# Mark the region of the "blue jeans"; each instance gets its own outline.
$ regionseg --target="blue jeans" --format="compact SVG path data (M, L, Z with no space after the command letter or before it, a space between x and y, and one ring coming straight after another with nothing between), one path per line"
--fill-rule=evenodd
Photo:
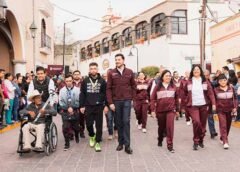
M113 111L109 109L108 113L106 115L107 126L109 135L113 135L113 130L117 130L116 121L116 116L114 111L113 113Z
M12 112L14 100L12 99L10 99L9 102L10 102L10 106L8 110L5 111L6 120L6 124L12 124Z
M122 100L120 101L116 101L114 102L116 110L116 120L118 132L118 141L120 145L130 146L130 123L131 105L131 100Z
M208 123L210 134L212 135L216 133L215 124L213 116L213 114L210 114L208 118Z
M20 103L18 102L20 101L19 97L15 97L14 99L13 108L13 119L14 121L18 121L18 112Z

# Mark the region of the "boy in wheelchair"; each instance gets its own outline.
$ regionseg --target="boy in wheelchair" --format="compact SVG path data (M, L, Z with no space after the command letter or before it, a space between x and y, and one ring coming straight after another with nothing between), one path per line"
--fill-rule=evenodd
M42 101L41 95L38 90L34 90L29 97L29 101L33 103L28 105L26 109L25 109L19 112L23 116L27 116L28 118L28 122L22 127L23 139L23 143L24 143L23 147L22 152L26 152L26 153L31 151L31 133L33 130L36 134L36 142L35 146L34 151L41 152L43 151L44 133L46 122L47 115L54 116L58 113L57 112L54 108L49 105L47 105L45 109L43 108L44 104ZM35 121L36 118L39 113L41 114L37 121Z

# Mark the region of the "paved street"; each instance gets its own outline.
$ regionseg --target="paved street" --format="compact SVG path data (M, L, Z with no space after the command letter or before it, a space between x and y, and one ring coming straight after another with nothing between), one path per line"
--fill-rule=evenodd
M239 128L232 128L230 136L230 150L224 150L217 139L215 140L211 140L208 133L206 139L206 147L196 152L192 151L192 126L187 126L183 119L175 122L175 154L172 154L167 151L165 141L163 148L157 147L157 125L155 120L149 117L148 126L148 133L144 134L137 130L135 123L135 118L133 114L132 119L132 146L134 151L133 155L129 156L123 152L116 152L115 149L117 145L117 141L108 141L106 129L105 129L101 153L97 153L87 145L87 139L82 139L78 145L73 142L69 151L65 152L63 150L63 137L61 131L61 122L59 117L55 118L55 122L58 124L59 136L59 143L57 151L48 157L43 154L39 154L33 153L20 157L16 153L18 134L19 129L16 129L0 135L0 172L20 172L31 171L38 172L42 171L61 172L70 172L74 171L85 172L144 172L155 172L166 171L171 172L178 171L191 172L189 171L204 172L239 172L240 152L240 146Z

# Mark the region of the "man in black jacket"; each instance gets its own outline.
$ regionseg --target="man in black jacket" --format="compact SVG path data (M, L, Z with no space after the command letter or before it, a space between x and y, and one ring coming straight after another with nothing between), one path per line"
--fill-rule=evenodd
M90 147L95 147L95 152L100 152L101 150L100 143L102 138L103 118L103 110L105 114L106 112L107 114L108 109L106 105L106 83L104 79L102 78L98 72L98 64L93 62L94 63L90 63L89 68L89 76L83 80L81 87L80 102L80 109L81 113L86 113L86 123L87 129L89 133L90 138L89 143ZM96 131L96 135L95 135L93 126L95 121Z

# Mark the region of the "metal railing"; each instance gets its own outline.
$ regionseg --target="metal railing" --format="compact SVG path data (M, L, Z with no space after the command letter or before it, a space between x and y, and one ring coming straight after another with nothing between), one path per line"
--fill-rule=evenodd
M51 49L51 37L47 35L45 35L41 37L41 48L47 47L47 48Z

